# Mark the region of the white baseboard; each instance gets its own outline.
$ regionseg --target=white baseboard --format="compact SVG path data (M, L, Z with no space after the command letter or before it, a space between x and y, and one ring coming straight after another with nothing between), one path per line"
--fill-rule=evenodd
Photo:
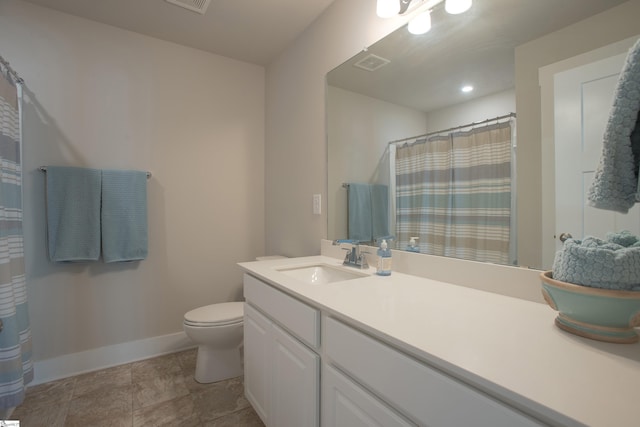
M196 346L183 332L160 336L103 347L34 362L34 379L28 386L32 386L84 373L171 353L192 348Z

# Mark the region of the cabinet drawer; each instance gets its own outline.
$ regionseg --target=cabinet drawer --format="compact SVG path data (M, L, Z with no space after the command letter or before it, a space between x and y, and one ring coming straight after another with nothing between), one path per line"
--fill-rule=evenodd
M334 319L327 317L323 325L324 331L323 344L326 354L331 358L333 363L339 366L354 378L402 413L419 424L432 427L449 426L453 427L466 426L509 427L542 425L529 417L443 373L428 366Z
M368 427L373 426L396 427L415 427L376 398L329 365L323 363L322 378L322 427Z
M319 311L304 303L245 273L244 278L244 295L247 301L269 315L270 317L292 333L298 338L310 346L315 348L319 348L319 341L320 315Z

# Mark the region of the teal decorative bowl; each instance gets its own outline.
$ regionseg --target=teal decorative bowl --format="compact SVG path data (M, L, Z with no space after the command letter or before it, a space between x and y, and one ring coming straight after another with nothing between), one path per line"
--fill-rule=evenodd
M554 323L560 328L571 333L588 338L601 341L617 343L633 343L638 341L639 337L634 327L640 326L640 292L603 289L573 284L552 279L552 271L547 271L540 274L542 285L542 293L545 300L553 309L559 312Z

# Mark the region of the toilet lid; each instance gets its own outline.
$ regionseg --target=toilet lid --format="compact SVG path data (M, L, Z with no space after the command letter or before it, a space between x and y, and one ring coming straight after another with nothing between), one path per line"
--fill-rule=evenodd
M192 324L206 324L210 325L215 324L227 324L241 322L243 319L243 302L228 302L209 305L197 308L186 313L184 317L185 321Z

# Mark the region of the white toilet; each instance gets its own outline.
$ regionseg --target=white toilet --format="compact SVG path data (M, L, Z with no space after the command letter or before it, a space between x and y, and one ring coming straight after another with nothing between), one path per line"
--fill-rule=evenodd
M187 312L184 316L183 328L188 337L199 345L198 349L195 376L195 380L200 383L209 383L240 376L243 372L240 349L243 339L243 302L227 302L204 306Z

